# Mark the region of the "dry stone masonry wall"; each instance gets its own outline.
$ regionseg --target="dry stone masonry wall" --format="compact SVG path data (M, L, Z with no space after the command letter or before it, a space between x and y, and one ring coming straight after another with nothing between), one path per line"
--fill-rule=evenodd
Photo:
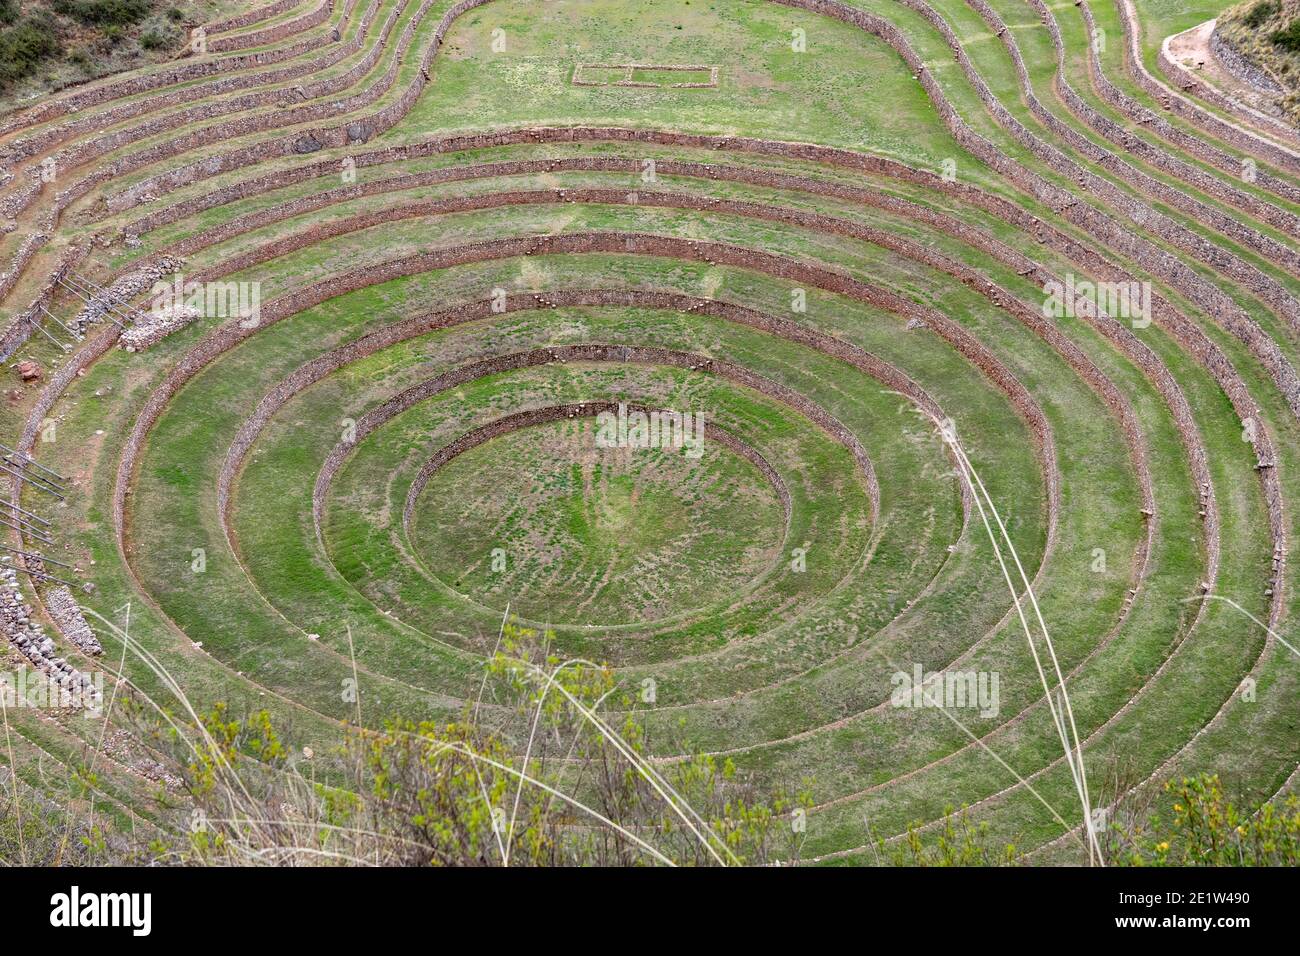
M23 598L16 571L7 557L0 557L0 626L9 642L39 671L51 680L56 686L69 692L73 699L96 704L101 696L90 674L79 671L63 658L58 656L54 641L46 635Z

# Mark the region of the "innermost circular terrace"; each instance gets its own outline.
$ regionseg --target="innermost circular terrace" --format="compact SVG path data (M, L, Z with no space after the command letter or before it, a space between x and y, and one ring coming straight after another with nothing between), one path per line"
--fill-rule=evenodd
M612 625L646 623L721 602L747 589L778 557L785 522L782 490L753 458L705 427L705 412L649 409L622 403L597 415L522 427L469 448L437 470L419 494L410 525L412 542L421 559L446 585L487 606L506 605L527 618L576 625Z

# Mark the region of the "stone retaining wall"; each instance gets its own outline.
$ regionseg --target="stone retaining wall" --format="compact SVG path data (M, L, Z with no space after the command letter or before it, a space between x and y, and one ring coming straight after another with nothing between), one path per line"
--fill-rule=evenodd
M984 0L967 0L1000 35L1014 62L1024 94L1036 116L1075 149L1142 191L1171 205L1295 273L1300 273L1300 249L1278 242L1230 216L1145 173L1113 153L1098 146L1046 109L1034 94L1019 48L1011 32ZM1168 153L1098 112L1081 98L1066 79L1065 47L1058 21L1042 0L1028 0L1046 27L1056 52L1057 70L1053 82L1058 94L1073 114L1106 139L1124 147L1126 151L1192 185L1296 236L1300 236L1300 218L1268 201L1226 183L1211 174ZM1202 140L1189 136L1196 145L1189 150L1199 158L1208 161L1216 151ZM1286 182L1274 180L1291 201L1300 200L1300 189ZM1093 47L1089 44L1088 63L1094 79L1098 77ZM1223 159L1235 175L1240 176L1243 168L1225 155ZM1087 14L1084 19L1091 37L1094 27Z
M465 263L527 255L607 252L670 257L749 269L845 295L910 320L915 319L937 332L1006 394L1033 434L1046 481L1049 519L1059 514L1060 482L1055 446L1049 425L1035 399L998 359L961 327L933 309L841 273L777 255L730 245L641 234L595 232L571 235L503 239L430 252L388 261L336 276L277 299L263 308L260 328L349 291L404 276ZM123 450L116 477L112 511L120 548L125 524L125 499L138 455L147 434L173 395L194 375L216 357L256 333L257 329L243 329L237 323L217 328L184 357L146 401ZM1049 546L1055 533L1054 522L1049 529Z
M1279 96L1285 93L1284 89L1268 72L1235 48L1218 29L1217 24L1215 29L1211 32L1210 45L1211 52L1224 68L1244 84L1274 96Z
M106 289L107 295L99 295L83 307L74 321L74 328L81 333L90 326L100 323L109 315L118 324L126 324L126 319L112 305L126 311L119 303L128 302L140 295L160 279L176 272L183 266L183 260L173 256L163 254L149 261L135 264L129 272L113 281Z
M22 433L15 446L20 453L30 456L43 423L74 378L108 350L116 340L119 332L116 326L109 326L95 339L72 354L69 360L52 373L49 381L38 397L24 424ZM15 478L9 478L8 489L11 501L18 501L21 492L20 482ZM39 590L36 598L41 599Z
M391 127L409 112L430 78L429 71L447 30L461 14L490 0L461 0L442 17L415 76L396 100L375 114L342 125L302 131L228 152L152 177L105 198L105 207L109 214L132 208L148 196L157 196L205 178L272 158L367 141L378 133ZM352 109L356 108L362 96L371 103L392 83L420 20L426 13L431 0L424 0L416 17L408 22L397 45L398 53L382 81L383 90L372 89L353 98ZM281 120L281 125L313 122L336 115L331 104L318 104ZM228 136L243 135L235 129Z
M831 0L772 0L792 6L824 9L827 14L856 24L889 43L912 68L938 112L958 142L1015 185L1052 207L1057 213L1110 248L1131 259L1184 294L1246 344L1266 369L1294 412L1300 416L1300 378L1272 339L1223 291L1200 277L1191 267L1138 236L1111 217L1052 184L1010 159L964 123L897 27ZM989 109L1014 126L1019 125L975 74L972 80ZM1038 151L1064 156L1032 137ZM1160 225L1144 215L1137 218L1138 225ZM1287 318L1280 302L1270 302L1275 311ZM1174 319L1159 301L1156 312ZM959 44L955 44L959 62L964 56ZM1131 207L1131 200L1125 196L1121 208ZM1084 178L1089 185L1100 177ZM1253 418L1253 413L1247 413L1242 420ZM1292 312L1290 318L1296 319L1300 312ZM1012 202L1004 204L1018 211ZM1254 409L1253 403L1246 403L1246 408ZM1038 220L1033 216L1036 234ZM1185 334L1195 335L1189 327Z
M1134 234L1132 230L1012 161L981 136L973 132L957 114L906 39L894 24L832 0L773 0L786 5L807 9L853 24L890 44L915 72L947 126L961 144L1001 174L1098 239L1129 256L1222 319L1223 325L1244 341L1267 366L1294 409L1300 409L1300 380L1277 348L1231 297L1172 255ZM1084 183L1108 195L1139 224L1177 236L1204 260L1250 286L1280 318L1300 323L1300 306L1281 286L1224 249L1194 234L1145 206L1134 207L1131 197L1105 180L1084 171L1058 151L1029 134L996 100L971 66L949 29L954 55L961 61L989 110L1011 129L1019 127L1031 147L1051 164L1080 177ZM439 33L461 12L488 0L465 0L445 16ZM225 154L218 172L253 159L250 155ZM913 0L911 7L942 22L927 5ZM180 172L187 181L201 172L189 166ZM426 56L436 55L437 45L431 47ZM109 199L121 200L123 193Z
M1141 447L1140 432L1127 399L1077 346L1041 314L977 271L926 246L901 237L888 230L830 216L747 201L710 199L691 195L638 190L633 200L624 189L553 189L411 203L371 213L379 221L519 203L575 202L693 209L780 222L828 234L838 234L886 248L945 273L989 298L995 306L1008 311L1056 349L1079 375L1113 408L1130 442L1144 498L1149 505L1152 498L1149 473ZM262 247L221 266L222 273L238 271L254 263L256 256L281 255L300 245L301 236ZM351 232L358 222L355 218L331 224L337 229ZM965 237L979 240L973 229L961 229ZM313 246L320 239L317 232L304 244ZM670 175L672 163L660 167ZM756 173L754 178L765 178L770 174ZM1025 259L1016 264L1030 265Z
M1024 179L1018 184L1029 188L1033 193L1048 200L1056 199L1061 211L1069 216L1079 217L1080 213L1074 211L1076 204L1075 200L1069 196L1041 181L1024 170L1028 177L1033 178ZM905 51L901 51L902 55L913 64L923 82L932 93L932 99L936 104L936 108L943 114L950 125L961 124L955 112L941 98L933 99L933 91L937 88L924 72L923 65L915 59L914 52L910 60ZM1162 263L1160 255L1155 255L1153 259L1164 268L1164 273L1176 287L1180 285L1195 285L1195 274L1186 267L1179 268L1179 264ZM1013 168L1018 164L1013 164L993 151L993 155L987 154L992 165L1014 179L1018 176L1017 169ZM1095 212L1091 213L1083 212L1082 222L1096 229L1103 225L1109 226L1113 231L1117 225L1103 219L1097 219ZM823 7L836 8L836 14L831 15L853 22L854 18L851 14L847 14L841 9L839 4L826 4L820 3L808 4L800 2L788 5L801 5L801 7ZM1248 345L1252 345L1257 354L1264 354L1267 359L1277 359L1282 357L1276 355L1272 356L1268 355L1268 345L1263 342L1254 342L1248 341ZM890 35L895 40L903 40L896 29L892 34L887 25L878 25L879 33L872 31L888 41ZM1286 367L1271 363L1270 370L1275 376L1279 375L1286 376ZM1294 402L1296 390L1283 388L1283 393L1287 394L1288 400ZM974 142L979 139L974 133L962 138L970 142ZM1242 326L1238 325L1238 331L1239 337L1243 337ZM1126 250L1132 250L1132 243L1127 243ZM1244 337L1250 337L1248 331ZM1139 246L1139 251L1146 251ZM1157 268L1157 275L1162 272ZM1295 372L1290 372L1293 377Z
M208 54L239 51L255 47L269 45L317 26L330 18L335 0L317 0L317 6L300 16L257 31L226 37L220 37L206 41Z
M416 502L433 475L448 462L468 450L499 436L524 428L556 421L593 417L606 413L618 413L620 403L629 411L651 413L660 409L633 402L591 401L528 410L507 416L468 432L440 449L421 468L409 488L401 520L407 534L411 534L410 523ZM705 422L704 434L707 439L751 462L776 492L783 511L784 521L788 525L792 511L792 497L785 481L767 459L751 446L712 422Z
M276 17L298 5L303 0L276 0L276 2L257 7L244 13L206 24L205 28L210 35L231 31Z
M44 284L34 301L11 321L0 337L0 361L7 361L27 340L35 329L36 325L45 319L42 309L52 307L56 291L60 288L59 280L64 277L85 258L90 243L83 240L72 243L60 256L54 270Z
M385 74L377 82L348 98L282 109L274 113L248 115L225 123L203 127L109 162L84 177L56 196L55 208L59 212L94 189L127 174L199 148L256 133L316 121L364 107L385 94L395 78L410 39L426 9L438 0L423 0ZM75 168L104 154L136 141L143 127L136 127L70 146L52 156L60 169ZM401 10L392 10L378 42L372 45L364 58L343 75L316 83L312 89L324 96L348 87L367 75L384 52L386 39ZM280 89L271 89L249 94L234 103L241 109L280 105L291 93ZM27 171L37 188L25 190L4 202L3 208L13 216L32 203L40 191L39 168L33 167ZM177 115L186 122L196 122L211 115L220 115L226 108L200 104ZM144 125L143 130L151 135L174 127L177 117L167 116ZM366 26L379 8L379 0L371 0ZM147 192L140 201L150 198Z
M49 236L41 233L34 233L27 236L20 245L11 263L10 268L0 275L0 300L7 296L15 286L38 249L49 241Z
M33 613L23 599L17 579L17 572L9 563L9 558L0 558L0 630L14 647L57 686L77 695L83 700L89 699L98 703L99 695L89 674L79 672L68 662L57 655L55 644L33 619Z
M1246 261L1139 200L1104 177L1096 175L1036 135L1010 113L982 79L950 26L923 0L897 0L925 18L942 35L982 103L1002 127L1046 165L1077 183L1079 188L1103 198L1111 208L1123 212L1135 225L1150 231L1247 288L1281 320L1300 332L1300 303L1283 286ZM880 35L919 69L921 81L954 136L968 149L1006 177L1046 201L1067 218L1093 233L1099 224L1118 225L1109 216L1055 186L1007 156L967 126L896 26L875 23ZM1033 110L1058 134L1116 175L1151 179L1100 147L1092 146L1074 129L1053 116L1029 92L1027 97ZM1162 263L1184 279L1191 271L1185 264L1137 236L1129 226L1124 237L1128 247L1140 243L1153 264ZM1204 287L1195 301L1206 303L1206 297L1239 308L1228 295L1209 282L1201 281ZM1221 227L1238 239L1246 237L1245 226L1206 208L1206 215L1225 219ZM795 6L811 5L839 9L839 0L773 0ZM1172 190L1160 197L1176 205L1191 198ZM1023 62L1017 66L1023 77Z
M705 315L765 332L802 345L849 364L913 402L925 416L938 423L946 418L940 406L915 382L893 366L860 348L799 323L733 304L671 292L628 289L584 289L507 296L502 314L528 309L586 307L626 307L668 309ZM309 362L279 381L261 400L234 437L217 480L218 511L227 527L231 489L247 454L272 416L289 400L333 372L392 345L438 329L484 319L496 314L490 298L423 315L417 315L363 336ZM963 487L964 506L971 504Z
M172 85L291 60L334 42L331 32L324 32L285 47L215 59L193 60L165 70L126 77L79 88L67 96L49 98L37 106L0 119L0 137L21 129L52 120L103 103Z
M1242 149L1264 156L1281 167L1300 172L1300 155L1292 147L1300 145L1300 134L1287 130L1275 120L1242 112L1240 105L1226 101L1216 104L1248 122L1257 123L1265 119L1270 135L1285 137L1289 144L1284 146L1220 118L1157 80L1150 73L1144 64L1136 12L1129 0L1114 0L1125 40L1124 51L1126 68L1137 85L1160 102L1163 108L1204 128L1212 130L1217 137ZM1169 61L1162 47L1157 56L1157 64L1167 76L1178 76L1186 80L1192 79ZM1196 92L1211 103L1218 93L1199 87Z
M1203 502L1211 568L1218 567L1218 511L1212 493L1206 453L1182 390L1159 359L1124 324L1102 315L1088 317L1099 330L1142 368L1168 403L1189 455L1194 478L1207 493ZM1244 421L1255 418L1259 413L1227 358L1193 324L1177 313L1161 316L1170 326L1170 331L1211 371ZM1022 304L1012 312L1051 342L1116 411L1132 447L1139 477L1147 472L1136 427L1122 397L1116 394L1111 384L1088 367L1090 363L1047 322ZM1276 541L1282 535L1280 486L1271 466L1259 471ZM1010 304L1015 299L971 271L966 279L982 291L991 291ZM1255 450L1266 465L1273 460L1272 444L1261 428L1256 435ZM1149 500L1150 485L1143 479L1143 496ZM383 276L362 282L384 281ZM1166 302L1162 310L1173 312ZM335 295L350 290L342 288Z
M22 435L15 447L24 454L30 456L33 450L43 422L47 419L55 405L74 378L112 347L121 331L115 326L110 325L86 345L72 353L68 360L51 373L48 383L38 397L24 424ZM20 483L11 477L10 482L11 499L16 501Z
M550 251L549 248L542 248L541 252L542 251ZM1271 505L1270 507L1270 515L1271 513ZM1261 447L1259 446L1257 445L1257 447ZM120 475L121 477L121 473L120 471Z
M1155 131L1158 135L1205 162L1233 175L1241 176L1244 161L1223 151L1204 138L1194 135L1167 121L1163 116L1143 106L1114 85L1104 73L1100 58L1090 44L1088 54L1089 70L1097 89L1104 98L1132 120ZM1281 179L1264 168L1255 170L1255 184L1293 202L1300 202L1300 189L1288 180ZM1249 154L1257 151L1258 139L1230 125L1218 138ZM1077 3L1090 36L1094 34L1096 27L1090 7L1082 0ZM1122 25L1127 29L1129 25L1121 14Z
M730 363L720 363L706 356L658 347L584 344L498 356L458 368L407 389L366 413L358 423L357 441L402 412L442 392L488 375L559 362L621 363L676 367L718 376L768 396L808 418L851 453L859 469L871 506L872 521L878 513L879 489L874 468L860 441L840 422L807 397ZM617 411L618 401L592 401L527 410L504 417L466 432L442 447L422 467L408 491L401 521L407 530L416 499L434 473L453 458L493 438L522 428L568 418L591 417L603 411ZM765 458L747 444L711 422L705 422L705 437L720 442L755 464L773 486L781 500L785 521L790 519L792 503L787 484ZM336 445L325 459L313 493L313 510L318 522L330 484L339 467L355 446L356 442ZM649 410L648 406L626 403L629 408Z
M1013 314L1056 348L1115 411L1128 437L1145 502L1151 503L1150 482L1137 427L1127 401L1074 344L1041 315L974 270L891 233L831 218L750 203L638 191L637 202L649 205L668 205L773 219L823 231L845 234L887 247L953 275ZM722 168L700 164L665 162L658 167L666 174L696 175L753 182L778 188L803 188L879 205L902 215L925 214L931 223L1042 283L1061 280L989 236L965 224L903 201L867 190L759 170ZM585 168L636 171L636 161L602 156L595 159L517 161L463 169L445 169L337 189L323 195L303 197L262 212L231 227L228 235L219 229L203 236L213 241L336 201L420 182L472 177L479 174L505 175L528 171ZM1159 360L1122 324L1103 314L1092 318L1101 331L1149 375L1173 410L1185 440L1197 481L1208 484L1205 454L1182 392ZM553 190L507 196L511 200L622 203L631 201L623 190ZM373 215L381 220L467 208L467 202L478 208L501 201L489 196L442 204L406 204L396 210L380 210ZM246 267L268 255L275 256L320 240L320 232L305 240L299 238L247 253L244 257L220 267L222 273ZM1217 512L1212 501L1207 509L1207 524L1212 532L1217 529ZM208 244L201 238L179 247L188 251ZM335 232L357 228L355 219L341 222Z
M830 0L776 0L788 5L806 8L855 24L890 43L914 68L940 112L958 137L970 149L1024 188L1056 205L1063 212L1095 233L1102 226L1108 234L1123 241L1121 247L1147 253L1157 267L1156 271L1177 287L1191 286L1202 295L1193 297L1202 302L1207 296L1212 299L1211 306L1229 304L1233 309L1237 308L1226 295L1201 279L1185 265L1125 231L1103 214L1078 208L1079 204L1068 194L1052 186L1005 157L981 137L969 131L946 100L902 35L892 24ZM1273 344L1261 340L1268 338L1253 328L1254 323L1238 308L1234 332L1266 358L1275 374L1294 379L1294 373ZM438 40L452 20L465 10L481 4L487 0L465 0L445 15L439 29ZM1221 266L1237 260L1218 247L1199 240ZM982 96L992 100L995 115L1001 107L976 75L973 80L982 91ZM1298 390L1292 381L1284 393L1294 400ZM960 61L965 55L953 37L955 54ZM428 51L426 59L436 54L436 43ZM923 13L930 8L920 3ZM1275 309L1280 308L1276 302L1271 302ZM1063 159L1063 155L1052 151Z
M277 84L325 70L363 48L369 27L378 11L381 0L371 0L352 40L335 42L327 53L283 68L236 75L171 90L122 103L105 111L79 116L75 120L23 136L0 148L0 162L10 165L34 156L78 135L102 136L116 144L113 148L154 135L171 128L276 101L263 93L224 102L212 99L247 87ZM151 115L197 100L205 100L203 106L178 114L157 117L132 129L105 135L106 128L142 115ZM348 0L341 23L349 21L357 0ZM63 162L73 163L73 153L67 153ZM278 91L281 99L286 91Z
M744 169L739 179L782 188L819 189L856 201L871 202L898 214L916 216L1043 283L1060 280L997 241L959 221L891 197L882 202L873 191L838 186L804 178ZM1123 324L1102 315L1089 317L1109 339L1146 372L1172 410L1186 445L1196 480L1204 487L1210 486L1206 455L1181 389L1160 360ZM1155 317L1210 370L1245 421L1257 414L1228 359L1195 326L1164 300L1153 295ZM532 131L550 138L577 140L608 138L615 133L646 141L721 148L725 141L700 142L714 138L622 130L569 129ZM1110 281L1129 281L1125 274L1107 265L1097 254L1052 231L1039 234L1043 240L1078 259ZM623 160L606 157L595 160L562 160L488 164L498 174L537 168L530 163L544 162L548 168L566 168L589 163L599 168L617 169ZM666 174L707 175L713 178L729 178L726 170L702 164L670 163L661 167ZM329 197L338 201L395 185L391 180L330 191ZM358 155L358 165L409 158L410 149L403 149L396 157L390 149ZM305 196L277 208L293 214L320 201ZM279 218L274 210L266 210L247 224L252 229ZM1273 456L1266 435L1255 445L1262 461L1271 461ZM807 156L809 149L822 153L840 152L816 147L798 147L798 158L837 159L844 157ZM450 177L456 172L441 170L402 179ZM1211 501L1206 526L1212 533L1216 530L1217 513ZM1011 204L1003 208L980 202L994 212L1010 210L1022 218L1028 216ZM970 194L971 188L947 184L933 176L933 183ZM727 141L726 145L737 148L752 147L756 141ZM1017 225L1039 225L1036 220L1026 222L1010 217ZM285 184L285 174L275 174L274 184ZM870 160L848 153L861 166ZM294 172L320 172L319 165ZM465 146L464 141L446 144L450 149ZM273 183L265 179L256 185L269 188ZM484 145L483 137L476 137L473 146ZM420 144L440 148L444 143ZM1276 484L1265 474L1265 484ZM931 176L910 170L917 176ZM790 144L765 144L784 147Z
M45 226L51 231L57 226L63 210L96 188L143 165L148 165L172 154L237 135L226 127L210 127L122 158L78 180L69 187L56 193L54 202L46 217ZM175 116L162 116L136 127L98 136L71 146L48 157L41 162L53 161L59 170L72 169L145 136L155 135L176 126L178 121L193 122L221 112L231 105L215 106L202 104ZM0 200L0 214L13 219L36 203L44 187L41 165L33 165L25 169L19 185ZM149 106L155 110L214 94L213 84L170 91L148 99ZM250 108L282 100L286 92L271 90L253 94L236 101L241 108ZM370 21L379 6L379 0L371 0L370 13L353 44L359 49ZM20 144L11 146L14 160L34 151L35 144ZM226 82L232 85L250 85L265 74L229 78ZM67 137L56 131L36 136L37 145L48 139L62 140ZM299 72L324 66L319 62L291 68L287 72ZM123 105L122 110L134 112L141 109L142 102ZM355 0L346 0L345 17L350 17ZM341 46L335 51L340 59L350 51ZM83 122L96 124L100 117L89 117ZM380 48L376 47L368 56L377 57ZM58 128L66 130L76 123ZM272 121L262 118L262 125ZM243 124L253 121L246 117ZM283 120L283 113L275 115Z

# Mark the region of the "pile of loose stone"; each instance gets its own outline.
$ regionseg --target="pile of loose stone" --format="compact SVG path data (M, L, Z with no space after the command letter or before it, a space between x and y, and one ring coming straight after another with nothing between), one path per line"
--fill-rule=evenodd
M45 603L47 609L63 636L88 655L97 656L103 654L102 646L88 624L79 605L68 587L60 586L51 590L46 594Z
M102 322L111 314L115 321L122 321L110 306L121 308L120 302L129 302L150 288L158 281L179 271L183 265L183 260L175 256L163 255L116 280L107 290L110 296L97 295L79 312L69 325L79 334L84 334L88 327Z
M39 670L46 674L54 684L71 692L76 690L83 701L98 694L90 675L77 670L63 658L57 656L54 642L33 619L33 614L23 599L16 569L10 566L10 557L0 557L0 628L15 647Z
M203 313L200 309L182 304L144 312L135 324L128 326L121 334L118 341L119 346L128 352L137 352L145 349L201 317Z

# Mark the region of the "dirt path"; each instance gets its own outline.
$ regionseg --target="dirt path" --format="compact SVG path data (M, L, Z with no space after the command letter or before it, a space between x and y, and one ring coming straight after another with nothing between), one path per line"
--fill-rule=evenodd
M1204 84L1214 87L1222 94L1268 116L1281 119L1285 117L1279 105L1280 91L1267 89L1244 74L1233 71L1230 66L1216 56L1212 47L1212 38L1218 19L1212 19L1181 33L1166 38L1163 43L1164 50L1170 60Z

